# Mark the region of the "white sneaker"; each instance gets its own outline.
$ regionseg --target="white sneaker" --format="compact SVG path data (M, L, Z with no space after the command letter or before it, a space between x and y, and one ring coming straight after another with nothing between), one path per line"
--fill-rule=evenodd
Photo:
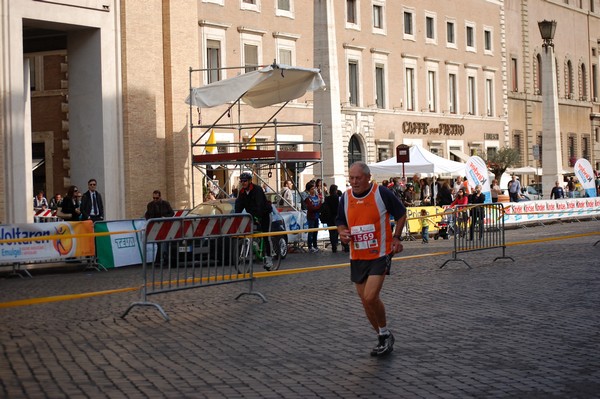
M310 253L315 253L319 252L319 249L315 247L311 248L309 250Z
M265 256L264 264L264 268L267 270L269 270L273 267L273 263L272 258L271 256Z

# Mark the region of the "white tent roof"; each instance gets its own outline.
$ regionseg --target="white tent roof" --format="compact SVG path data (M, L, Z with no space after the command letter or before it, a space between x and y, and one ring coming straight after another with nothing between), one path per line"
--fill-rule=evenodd
M237 100L241 97L244 102L255 108L260 108L292 100L301 97L308 91L312 91L323 88L325 84L318 69L293 67L285 65L271 65L264 68L237 76L232 78L212 83L202 87L192 89L192 92L185 102L197 107L208 108L213 107Z
M525 167L515 168L507 168L506 171L507 173L516 174L524 174L537 175L542 176L543 174L543 169L529 166L523 166ZM562 169L560 174L568 174L573 173L573 172L566 169Z
M410 162L404 164L404 168L405 174L426 173L439 175L444 174L448 174L456 176L461 175L465 176L465 164L449 160L438 156L430 152L418 145L412 145L409 151L410 157ZM397 163L395 156L391 158L374 164L368 164L373 176L380 176L385 177L398 176L402 175L403 169L402 163Z
M508 168L507 167L506 172L516 174L537 174L541 175L541 169L530 166L523 166L525 167L513 168Z

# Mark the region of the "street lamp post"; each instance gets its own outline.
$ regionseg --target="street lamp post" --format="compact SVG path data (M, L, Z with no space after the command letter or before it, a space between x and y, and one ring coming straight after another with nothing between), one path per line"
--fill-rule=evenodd
M556 181L563 182L562 169L562 156L561 149L559 116L556 73L556 66L554 58L554 48L553 39L557 24L556 21L544 21L538 22L538 24L543 41L542 45L544 49L541 55L542 65L542 82L541 86L542 96L542 159L543 165L542 190L551 190Z

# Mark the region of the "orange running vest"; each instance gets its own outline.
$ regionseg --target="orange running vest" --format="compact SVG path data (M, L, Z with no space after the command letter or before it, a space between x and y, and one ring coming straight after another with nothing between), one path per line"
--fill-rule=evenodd
M377 184L373 184L369 193L364 198L356 198L350 189L345 193L344 210L351 233L352 240L350 244L350 259L357 260L370 260L379 258L391 253L391 242L392 232L390 220L390 216L379 192Z

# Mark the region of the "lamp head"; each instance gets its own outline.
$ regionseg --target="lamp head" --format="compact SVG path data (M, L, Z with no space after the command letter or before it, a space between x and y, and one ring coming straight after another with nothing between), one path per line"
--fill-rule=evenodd
M541 36L544 42L542 47L547 47L549 46L553 47L553 40L555 33L557 22L554 20L550 21L544 20L537 23L540 31Z

